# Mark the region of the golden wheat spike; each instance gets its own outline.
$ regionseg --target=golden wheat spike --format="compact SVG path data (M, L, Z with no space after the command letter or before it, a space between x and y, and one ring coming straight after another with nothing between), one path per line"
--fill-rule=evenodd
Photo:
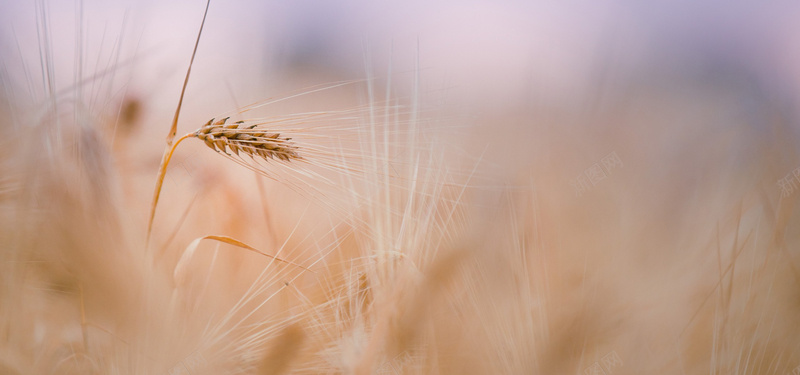
M294 143L290 142L291 138L282 138L279 133L271 133L264 129L256 129L257 125L243 127L244 121L238 121L232 124L225 125L228 117L215 122L211 120L191 135L205 142L208 147L216 151L221 151L227 154L228 148L238 156L240 152L246 153L252 157L257 156L266 160L275 158L287 162L301 158L298 153L298 148Z

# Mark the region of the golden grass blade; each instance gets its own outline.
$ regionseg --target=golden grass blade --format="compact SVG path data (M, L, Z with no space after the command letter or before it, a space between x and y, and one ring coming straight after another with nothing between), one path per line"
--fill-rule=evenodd
M187 247L176 265L173 275L176 285L183 285L186 279L186 269L193 255L202 240L211 240L220 242L235 246L258 254L299 268L313 272L315 272L305 267L295 263L263 252L243 242L227 236L219 235L210 235L198 238L197 238L190 243Z

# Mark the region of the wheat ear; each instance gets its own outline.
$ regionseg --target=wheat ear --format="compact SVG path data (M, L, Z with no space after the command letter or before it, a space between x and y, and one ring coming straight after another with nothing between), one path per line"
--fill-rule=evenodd
M232 156L228 151L229 150L239 157L240 152L248 155L252 158L277 159L288 162L294 160L301 160L302 158L298 153L298 147L287 137L281 137L280 133L271 132L256 125L245 125L244 121L239 121L226 125L229 116L216 122L212 119L196 131L183 136L169 146L164 155L161 162L148 227L148 244L152 228L156 208L159 198L161 189L168 165L176 148L183 140L194 137L204 141L207 146L216 151Z
M275 158L285 161L297 160L301 159L296 145L291 142L291 138L281 137L279 133L270 132L255 125L246 126L243 120L226 125L229 116L216 122L212 119L191 135L205 142L207 146L216 151L230 155L228 149L239 157L241 151L252 158L259 157L265 160Z
M211 148L229 155L227 151L229 149L238 156L240 151L249 155L253 158L258 157L265 159L277 159L287 161L303 159L297 154L297 148L290 138L280 137L280 134L257 128L257 125L245 126L243 120L230 124L225 124L229 117L216 122L212 119L202 127L193 133L186 134L173 143L177 130L177 124L185 92L210 4L210 0L208 0L203 18L186 75L179 100L170 130L166 138L166 147L160 164L149 217L146 239L146 246L149 246L155 214L167 168L173 154L179 143L190 137L196 137L202 140Z

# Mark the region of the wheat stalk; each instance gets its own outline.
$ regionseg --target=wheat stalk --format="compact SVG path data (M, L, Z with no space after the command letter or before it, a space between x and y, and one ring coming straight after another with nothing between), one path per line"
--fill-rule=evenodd
M150 237L152 232L152 225L154 220L155 212L168 163L176 147L185 137L185 136L174 143L173 142L177 132L177 126L182 104L196 54L210 5L211 0L207 0L206 6L201 24L184 81L179 99L170 129L166 138L166 146L159 168L150 214L145 242L145 247L149 246Z

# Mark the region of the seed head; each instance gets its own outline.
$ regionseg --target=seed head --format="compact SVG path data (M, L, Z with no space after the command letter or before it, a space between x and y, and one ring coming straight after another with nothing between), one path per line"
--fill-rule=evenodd
M298 148L290 138L281 137L279 133L270 132L255 125L246 126L243 120L230 124L226 124L228 117L215 122L213 118L194 133L194 136L204 141L207 146L216 151L228 154L228 149L238 156L242 152L252 157L259 157L265 159L278 159L288 162L294 159L302 159L297 152Z

